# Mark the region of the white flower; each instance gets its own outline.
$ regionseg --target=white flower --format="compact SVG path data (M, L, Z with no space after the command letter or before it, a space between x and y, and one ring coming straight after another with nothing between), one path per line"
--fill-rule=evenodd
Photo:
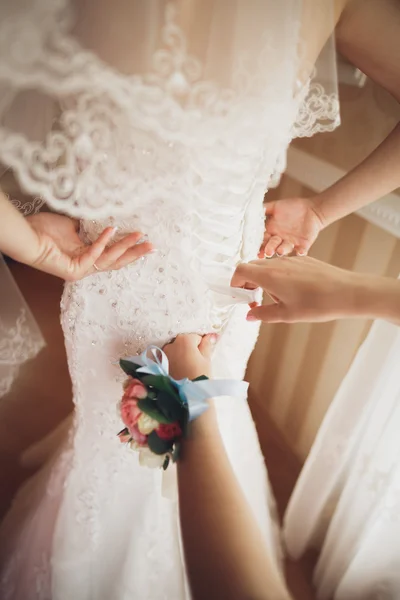
M159 422L152 418L148 415L146 413L142 413L138 420L138 421L137 425L140 432L144 435L148 435L159 426Z
M144 447L139 449L139 464L142 466L146 466L150 468L161 468L163 465L167 454L162 455L158 455L153 453L149 448Z

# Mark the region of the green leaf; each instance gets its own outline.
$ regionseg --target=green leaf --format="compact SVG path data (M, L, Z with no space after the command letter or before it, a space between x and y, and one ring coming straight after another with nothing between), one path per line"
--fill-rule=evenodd
M176 390L167 376L153 375L147 375L142 378L143 383L148 386L152 386L154 389L168 393L177 397L179 397Z
M164 471L167 469L170 462L170 457L168 454L165 458L164 462L162 467Z
M199 381L209 380L208 376L202 375L198 377L193 380L194 382Z
M172 456L172 460L174 463L177 462L180 456L181 444L178 442L177 441L174 445Z
M120 431L117 435L118 436L123 435L121 434L125 435L128 435L129 433L129 431L127 427L126 427Z
M170 419L169 423L170 422L179 421L183 420L188 409L182 403L178 397L174 395L160 391L157 396L156 400L157 406L166 418Z
M167 453L167 452L171 451L172 447L172 442L163 440L159 437L154 430L147 438L148 446L152 452L158 455L162 455Z
M155 400L151 400L150 398L146 398L138 401L137 404L138 408L144 413L156 420L160 423L168 424L172 422L171 419L167 418L158 408Z
M186 438L188 437L189 421L189 413L187 412L184 418L181 423L183 437Z
M118 362L122 370L128 375L132 377L138 377L138 375L136 375L136 371L140 368L140 366L135 364L128 360L122 359Z

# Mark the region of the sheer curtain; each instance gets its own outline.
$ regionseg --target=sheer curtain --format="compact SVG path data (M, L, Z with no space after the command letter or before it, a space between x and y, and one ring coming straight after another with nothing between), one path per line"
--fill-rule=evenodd
M320 554L314 576L318 599L353 600L400 599L400 328L389 323L377 321L373 326L340 388L324 420L297 484L285 515L284 536L289 553L296 559L311 547L318 548Z

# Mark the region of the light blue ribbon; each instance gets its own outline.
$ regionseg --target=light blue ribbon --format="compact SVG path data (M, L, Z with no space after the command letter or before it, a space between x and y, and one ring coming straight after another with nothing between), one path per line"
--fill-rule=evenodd
M150 347L139 356L131 357L124 359L140 366L137 372L155 375L160 375L168 377L173 383L178 390L180 398L188 407L190 421L195 419L207 410L208 406L208 399L223 396L231 396L243 399L247 398L248 383L243 381L229 380L210 380L192 381L188 379L176 380L169 375L169 362L167 357L163 351L155 346L148 346Z

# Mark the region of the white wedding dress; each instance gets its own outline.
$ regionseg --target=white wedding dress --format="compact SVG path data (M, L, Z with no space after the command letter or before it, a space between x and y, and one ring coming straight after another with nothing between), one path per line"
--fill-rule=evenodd
M0 156L2 164L13 168L25 193L41 196L53 208L81 218L81 236L89 243L110 223L119 227L116 237L138 229L147 235L158 251L119 271L100 272L79 282L66 284L60 309L74 394L75 417L56 453L18 495L0 533L2 560L0 595L3 600L178 600L188 597L181 547L173 476L139 466L137 455L120 444L116 435L122 426L115 407L121 395L123 376L117 364L119 357L139 353L152 343L161 346L181 332L220 332L213 365L215 377L242 378L259 329L245 321L246 305L236 304L229 292L229 279L237 262L255 259L263 234L263 195L280 165L295 130L293 126L301 106L296 132L305 135L337 125L337 97L316 84L307 84L297 96L293 93L299 74L298 50L303 3L297 0L237 2L212 1L200 3L195 12L194 2L112 2L79 1L77 25L64 0L19 1L10 5L0 41L0 87L12 92L1 105ZM253 421L246 403L224 398L216 405L221 432L236 473L273 554L278 552L266 472ZM330 10L320 18L327 28L322 38L329 36L332 25ZM131 64L126 59L134 39Z
M361 347L328 410L292 495L285 517L284 538L287 550L294 559L298 559L307 549L317 550L319 554L314 573L315 597L320 600L397 600L400 596L400 440L399 436L400 416L400 328L391 323L376 320Z

